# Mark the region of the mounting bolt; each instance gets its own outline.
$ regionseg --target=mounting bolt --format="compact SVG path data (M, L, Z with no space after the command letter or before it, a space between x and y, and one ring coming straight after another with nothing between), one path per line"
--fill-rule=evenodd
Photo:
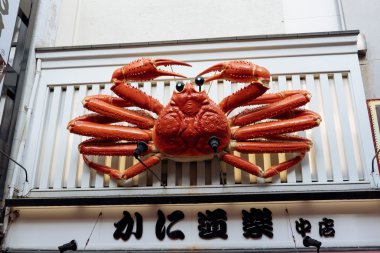
M144 141L139 141L137 144L137 146L135 150L134 151L133 156L136 158L148 150L148 146L147 143L143 142Z
M209 138L208 144L214 152L216 155L217 151L217 150L220 144L220 141L218 137L214 136L213 136Z

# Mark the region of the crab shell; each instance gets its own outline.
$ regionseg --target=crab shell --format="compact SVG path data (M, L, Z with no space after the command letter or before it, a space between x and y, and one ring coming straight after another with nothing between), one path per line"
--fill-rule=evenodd
M159 116L153 129L153 142L158 150L172 159L176 161L185 161L204 160L213 155L213 151L208 144L210 136L214 136L218 138L220 142L218 152L224 150L229 144L231 133L227 117L217 104L210 99L205 91L198 92L194 88L194 84L186 82L185 86L181 92L174 91L170 101Z

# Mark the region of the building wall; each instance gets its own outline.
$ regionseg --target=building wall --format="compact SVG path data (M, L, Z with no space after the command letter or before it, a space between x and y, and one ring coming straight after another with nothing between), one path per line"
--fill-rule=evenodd
M132 1L111 0L107 1L95 0L71 0L59 1L49 0L40 2L38 18L32 47L77 46L169 40L178 40L235 36L292 33L325 32L345 29L344 24L349 29L361 29L372 41L376 26L369 30L364 29L365 23L355 17L358 5L351 0L343 0L345 15L344 20L337 0L306 1L302 0L276 0L258 1L238 0L234 1L220 0L168 0L156 1L152 0ZM281 236L280 244L274 246L271 241L262 241L260 247L292 248L293 244L291 233L294 228L294 221L302 217L312 220L315 225L312 236L319 239L316 228L319 221L325 215L336 220L337 236L334 240L330 238L322 238L325 247L349 247L370 246L377 247L378 226L373 226L369 233L365 228L372 224L379 224L378 206L380 201L349 203L339 201L326 203L313 202L319 208L305 208L305 203L272 203L276 212L276 229L290 228L284 233L276 231L276 236ZM93 228L96 216L102 209L84 207L62 208L38 208L20 208L15 218L9 214L10 223L5 245L15 249L51 249L74 238L78 240L79 245L82 250L88 237L86 233ZM113 223L119 219L124 207L110 208L104 208L104 220L100 220L88 249L125 249L125 243L119 241L115 242L111 235L114 230ZM30 58L28 81L25 86L25 103L26 106L35 75L35 55L31 54ZM370 44L364 71L375 71L378 60L375 45ZM375 90L375 83L371 84L376 77L368 74L367 78L372 78L367 85L367 94L379 97ZM17 140L28 125L23 123L25 111L21 111ZM231 218L231 225L241 223L240 209L235 209L236 215ZM193 218L188 224L196 228L197 222L194 215L199 209L189 210ZM376 20L376 14L367 15L367 24L372 20ZM296 244L302 247L302 237L298 236ZM22 108L38 111L31 104ZM154 226L156 217L152 216L148 221ZM167 248L176 247L171 242L166 241ZM148 209L145 213L151 213L150 206L138 207ZM194 233L196 239L196 230L187 230L189 234ZM13 157L18 157L16 144ZM188 247L193 246L193 241L188 239ZM289 207L291 216L285 216ZM257 241L248 241L255 247ZM220 244L215 244L211 248L219 248ZM19 238L29 238L21 243ZM287 227L291 219L293 227ZM242 237L240 232L232 235ZM321 62L315 66L325 66ZM268 207L265 202L260 207ZM51 238L62 240L54 242ZM249 203L252 207L258 203ZM355 231L346 235L346 231ZM139 242L140 247L147 246ZM43 231L34 234L33 231Z
M365 36L368 49L366 57L362 58L361 61L364 83L365 81L365 87L366 97L369 99L376 98L380 98L380 32L380 22L378 16L380 12L380 1L365 0L361 1L349 0L342 0L343 11L346 29L359 29Z
M310 1L294 0L269 0L265 1L257 0L238 0L234 1L224 0L166 0L162 1L150 0L137 1L127 0L114 0L110 1L94 0L62 1L56 46L83 45L173 40L253 35L329 31L340 30L339 15L335 0Z

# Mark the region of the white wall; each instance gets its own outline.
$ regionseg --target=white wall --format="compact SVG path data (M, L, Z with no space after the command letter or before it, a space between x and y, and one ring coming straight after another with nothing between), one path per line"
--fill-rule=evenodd
M57 39L57 45L70 45L116 43L169 40L192 39L210 37L221 37L242 35L263 34L283 33L282 12L282 0L269 0L265 1L255 0L237 0L233 1L219 0L146 0L140 1L126 0L114 0L110 1L96 0L83 0L81 1L64 1L62 6L59 33Z
M337 0L320 0L316 1L310 0L283 0L283 7L285 30L286 33L304 33L315 32L336 31L341 30L340 18L338 9Z
M380 32L380 23L379 19L380 7L380 1L366 0L357 1L353 0L342 0L345 21L347 29L358 29L363 33L366 39L368 49L366 57L361 61L363 71L363 75L365 83L365 87L366 97L369 99L376 98L380 98Z
M336 0L265 0L167 0L143 0L139 1L127 0L67 0L62 1L56 46L105 44L137 42L207 38L252 35L333 31L340 30L339 13L337 7Z

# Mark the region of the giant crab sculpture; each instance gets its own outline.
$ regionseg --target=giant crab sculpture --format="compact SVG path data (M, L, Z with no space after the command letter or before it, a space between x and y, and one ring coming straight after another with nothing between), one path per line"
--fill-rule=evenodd
M234 60L217 64L200 73L195 81L198 86L204 84L201 75L216 71L216 75L206 78L206 82L218 79L224 79L234 82L250 83L246 87L225 98L218 104L211 100L205 91L198 91L193 83L178 82L168 105L164 106L159 101L130 85L127 81L138 81L151 80L160 76L169 76L186 77L179 74L159 69L158 66L169 66L173 65L192 66L186 63L167 59L155 59L143 58L132 62L114 71L112 78L112 90L118 97L103 95L88 96L83 101L84 107L94 112L71 120L68 125L69 131L76 134L94 137L79 144L79 150L86 164L96 171L110 175L113 179L128 179L139 174L166 159L182 162L210 160L215 156L226 163L259 177L268 178L290 168L300 162L313 144L310 140L290 133L308 129L318 126L321 120L320 116L312 111L298 108L309 102L311 95L303 90L264 94L269 89L270 73L265 68L246 61ZM258 166L234 155L233 151L244 153L299 153L295 157L264 170ZM86 155L127 156L144 157L141 163L137 163L124 170L116 169L90 161ZM247 109L232 117L226 117L232 111L240 106L256 105L253 109ZM145 110L132 110L127 107L138 107ZM127 122L128 126L112 123ZM156 116L152 116L147 111L153 112Z

